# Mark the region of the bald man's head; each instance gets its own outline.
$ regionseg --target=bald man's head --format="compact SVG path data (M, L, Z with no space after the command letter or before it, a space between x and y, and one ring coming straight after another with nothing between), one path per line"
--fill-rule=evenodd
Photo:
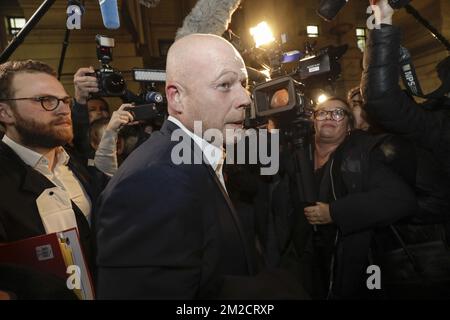
M244 112L244 107L250 104L249 95L245 88L247 80L247 72L242 58L235 48L226 40L215 35L199 34L192 34L179 39L173 44L168 53L166 69L166 92L168 103L169 114L180 120L188 129L193 130L194 121L202 121L203 130L211 128L222 130L226 127L240 126L236 123L243 122Z
M239 54L231 44L226 40L218 36L209 34L193 34L183 37L178 40L170 47L167 58L166 69L167 81L181 81L186 80L190 81L194 76L191 74L198 72L198 67L206 67L210 63L214 63L217 58L216 57L218 51L228 52L233 55L242 59Z

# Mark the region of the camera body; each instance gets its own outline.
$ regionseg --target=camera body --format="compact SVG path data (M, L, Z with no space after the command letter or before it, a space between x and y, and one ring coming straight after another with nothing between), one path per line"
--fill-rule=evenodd
M257 84L252 91L253 99L254 117L259 118L269 118L277 120L279 128L289 130L294 127L304 126L309 127L310 122L314 105L314 101L310 98L314 91L322 89L326 86L330 86L339 78L341 70L338 59L347 51L348 45L337 47L331 46L315 51L309 47L304 55L300 54L296 55L297 62L297 66L293 72L284 75L278 76L271 80ZM292 59L287 59L283 57L279 60L291 63Z
M97 78L99 90L94 96L109 97L122 97L126 91L126 83L120 71L116 70L109 65L112 60L112 49L114 46L114 39L100 35L96 35L97 53L97 58L102 66L93 73L86 74Z
M141 83L141 89L139 94L135 94L127 89L125 93L121 98L124 102L135 104L135 106L127 109L132 114L135 121L139 121L155 123L162 123L167 116L167 105L166 100L163 96L157 89L157 83L164 83L166 78L166 74L164 70L142 69L132 69L133 80Z

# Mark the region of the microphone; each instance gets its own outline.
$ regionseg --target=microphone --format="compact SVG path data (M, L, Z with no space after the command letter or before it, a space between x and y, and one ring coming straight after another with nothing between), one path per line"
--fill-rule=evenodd
M184 20L182 27L178 29L176 36L176 40L184 36L195 33L201 33L214 34L220 36L226 31L231 20L231 17L240 4L241 0L198 0L198 1L192 10Z
M99 0L100 8L104 25L107 29L118 29L120 26L120 22L118 10L117 0Z

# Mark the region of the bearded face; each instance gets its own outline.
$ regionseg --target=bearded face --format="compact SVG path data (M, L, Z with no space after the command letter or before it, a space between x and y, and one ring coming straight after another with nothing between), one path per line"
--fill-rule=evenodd
M57 107L50 111L43 107L41 100L33 98L51 96L61 99L68 97L68 95L61 83L53 76L45 73L32 73L22 72L15 75L12 80L11 101L8 108L6 108L4 114L12 114L4 120L7 124L7 134L23 145L30 148L40 148L49 149L65 145L73 139L73 130L72 125L70 103L65 100L59 100Z
M14 111L16 119L15 127L21 138L22 144L29 147L34 147L53 148L58 146L62 146L70 142L73 138L73 133L72 122L70 118L62 116L48 122L44 122L34 118L27 118L23 117L16 111Z

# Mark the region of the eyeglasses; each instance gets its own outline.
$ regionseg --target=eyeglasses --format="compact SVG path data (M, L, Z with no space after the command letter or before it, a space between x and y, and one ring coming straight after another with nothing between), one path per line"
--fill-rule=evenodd
M0 99L0 101L9 101L28 100L32 100L40 103L43 109L47 111L52 111L58 108L58 107L61 101L65 104L69 104L69 106L72 106L72 98L68 96L62 98L58 98L54 96L44 96L40 97L21 98L5 99Z
M325 110L318 110L314 112L314 119L320 121L326 120L330 114L330 118L336 121L342 121L348 113L346 110L339 108L332 110L329 111Z

